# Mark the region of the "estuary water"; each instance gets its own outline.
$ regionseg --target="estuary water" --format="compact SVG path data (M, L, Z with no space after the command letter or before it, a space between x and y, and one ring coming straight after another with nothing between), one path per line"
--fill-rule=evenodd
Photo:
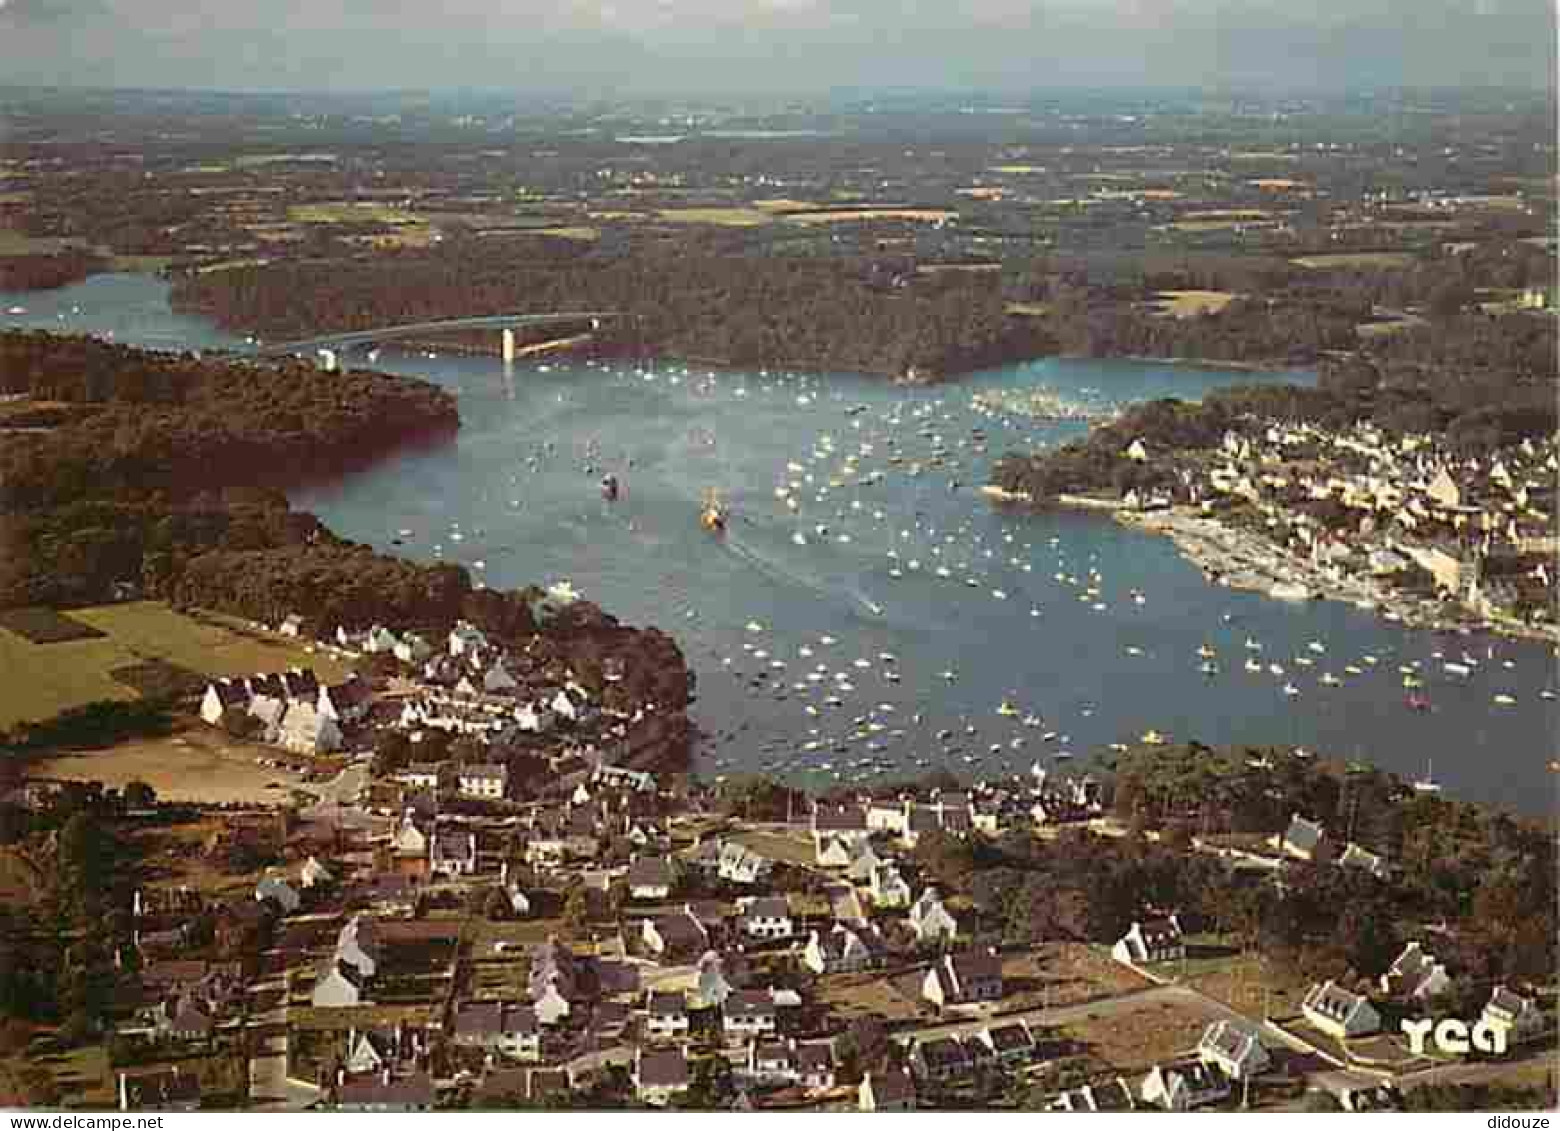
M946 769L966 777L1040 766L1064 772L1092 751L1155 731L1171 740L1287 744L1420 777L1430 765L1448 793L1537 814L1552 811L1557 703L1539 694L1555 685L1552 650L1538 643L1410 630L1340 602L1288 603L1212 585L1166 541L1088 513L1009 514L977 494L990 461L1007 450L1065 442L1086 427L982 408L974 397L1041 390L1094 409L1162 395L1191 398L1230 382L1313 380L1312 374L1257 375L1146 363L1044 360L994 370L934 389L908 389L853 375L718 371L687 363L604 364L538 359L506 367L498 358L385 349L373 367L428 378L458 394L463 425L457 438L293 496L342 535L415 559L458 561L491 587L565 582L627 623L657 625L676 636L697 673L702 773L771 772L823 784ZM110 274L53 293L0 294L0 324L92 333L158 349L245 348L245 342L168 308L165 282ZM730 513L724 537L706 534L697 517L710 490ZM1431 711L1407 707L1402 668L1421 678ZM622 483L620 499L606 502L598 484L610 472ZM1476 662L1464 678L1442 668L1466 655Z

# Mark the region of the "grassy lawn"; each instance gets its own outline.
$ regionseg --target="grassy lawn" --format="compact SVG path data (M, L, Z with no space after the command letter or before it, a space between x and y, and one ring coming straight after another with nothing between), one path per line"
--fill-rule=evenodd
M25 607L0 612L0 626L32 644L51 644L77 640L100 638L105 635L102 631L50 608L40 607Z
M68 241L52 237L29 237L22 233L7 229L0 229L0 255L9 256L53 254L58 252L69 245Z
M1192 936L1188 941L1188 957L1184 964L1170 963L1155 971L1165 976L1172 976L1247 1016L1261 1017L1265 1012L1274 1018L1296 1015L1309 983L1299 972L1254 953L1240 954L1216 936Z
M734 835L731 839L747 847L760 856L790 864L811 865L815 863L816 855L810 836L793 836L754 832L743 832Z
M424 1027L439 1022L440 1007L436 1004L416 1004L412 1005L375 1005L316 1009L311 1006L293 1007L288 1013L290 1025L297 1030L332 1030L393 1028L399 1021L413 1027Z
M1000 1008L1004 1014L1040 1008L1055 1008L1127 993L1144 988L1148 983L1138 975L1110 958L1104 950L1075 943L1047 943L1027 953L1003 956L1003 972L1006 989Z
M327 203L291 206L288 210L289 219L295 223L316 224L413 224L419 222L419 217L402 209L378 204L358 204L350 202L331 202Z
M1127 1074L1145 1072L1152 1066L1194 1049L1207 1025L1216 1018L1212 1013L1199 1008L1168 1003L1145 1003L1139 1008L1100 1013L1095 1018L1071 1023L1057 1028L1056 1036L1081 1045L1101 1073L1116 1072Z
M736 227L752 227L769 223L774 217L760 209L742 206L729 207L694 207L660 210L658 214L662 220L677 223L706 224Z
M1158 300L1159 311L1163 314L1178 318L1192 317L1204 314L1215 314L1221 311L1239 296L1230 292L1202 290L1162 291Z
M110 1068L105 1045L96 1044L72 1050L50 1065L63 1096L64 1105L74 1107L107 1107L117 1104L116 1079Z
M891 978L883 971L870 971L860 973L833 975L820 979L817 985L817 1000L824 1005L841 1021L848 1021L859 1016L873 1016L887 1023L927 1020L929 1016L915 1003L908 1000L891 985Z
M932 223L952 219L958 215L955 211L942 209L890 208L866 208L862 209L833 209L816 211L787 213L786 219L807 225L852 221L895 220Z
M175 613L166 604L146 601L72 610L69 617L105 634L102 638L41 645L0 627L0 668L10 677L0 699L0 728L25 720L46 719L69 707L101 699L126 700L136 698L135 691L111 677L111 671L155 658L207 676L238 675L281 670L291 666L312 666L322 679L342 679L348 668L322 654L311 654L295 643L253 632L233 621L201 615L200 619Z
M69 780L98 781L116 789L135 779L147 782L162 799L212 804L239 802L284 803L300 778L283 768L258 765L256 757L273 757L278 753L270 748L235 743L217 730L196 726L168 736L122 743L104 750L57 757L33 764L32 771L36 776Z
M1297 264L1308 268L1353 267L1403 268L1412 266L1416 261L1416 256L1405 252L1363 252L1359 253L1337 253L1305 256L1292 260Z

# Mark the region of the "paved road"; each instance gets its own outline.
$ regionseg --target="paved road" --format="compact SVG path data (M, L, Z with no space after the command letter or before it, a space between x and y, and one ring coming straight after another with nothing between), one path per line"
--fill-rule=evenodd
M304 1109L319 1098L320 1091L316 1086L294 1083L287 1075L289 1022L287 988L281 976L251 985L250 994L264 1000L275 997L269 1008L252 1013L249 1020L249 1031L254 1047L249 1063L249 1092L252 1104L257 1107L295 1111Z

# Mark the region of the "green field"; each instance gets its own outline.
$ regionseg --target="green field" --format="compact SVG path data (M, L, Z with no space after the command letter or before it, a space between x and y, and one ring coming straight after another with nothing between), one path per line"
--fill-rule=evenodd
M68 246L68 241L50 237L29 237L22 233L7 229L0 229L0 255L11 256L53 254Z
M308 655L301 646L272 637L249 635L236 624L213 618L207 623L181 615L158 602L134 602L71 611L71 617L105 633L105 637L35 645L18 635L0 627L0 668L8 677L0 694L0 728L25 720L42 720L72 706L103 699L126 700L136 698L136 692L112 678L109 672L155 658L209 676L250 674L301 665L312 666L323 679L340 679L346 672L345 666L322 655Z
M291 206L288 211L290 220L296 223L359 224L411 224L419 222L419 218L411 213L395 207L376 204L361 205L349 202L327 203Z

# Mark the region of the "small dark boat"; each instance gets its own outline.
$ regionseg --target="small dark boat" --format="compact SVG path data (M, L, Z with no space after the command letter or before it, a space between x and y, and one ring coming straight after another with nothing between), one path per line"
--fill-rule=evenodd
M601 481L601 489L603 498L610 502L618 501L620 490L620 486L617 477L611 474L606 474Z

